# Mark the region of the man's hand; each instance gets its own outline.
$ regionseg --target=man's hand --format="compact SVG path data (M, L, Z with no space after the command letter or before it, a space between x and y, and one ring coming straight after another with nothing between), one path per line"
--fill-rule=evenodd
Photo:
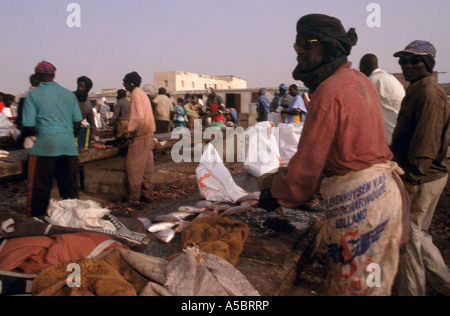
M261 194L259 202L259 206L269 212L272 212L276 210L280 207L280 205L276 199L272 197L270 189L266 189L261 192Z

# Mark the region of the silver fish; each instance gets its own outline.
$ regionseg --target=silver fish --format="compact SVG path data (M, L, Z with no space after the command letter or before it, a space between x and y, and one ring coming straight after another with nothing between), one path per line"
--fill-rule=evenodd
M176 213L172 213L160 215L153 219L154 222L178 222L188 217L193 215L193 214L185 212L174 212Z
M203 201L199 201L195 206L195 207L200 209L204 208L208 209L212 207L214 205L213 202L208 201L204 200Z
M254 208L252 207L257 207L259 205L259 201L257 200L249 200L251 201L246 201L241 203L241 206L248 206Z
M161 241L165 243L169 243L172 241L176 234L175 230L171 229L167 229L167 230L160 231L160 232L156 234L156 237Z
M209 210L205 211L201 213L196 217L198 218L202 218L206 217L219 216L219 212L217 211L216 211Z
M180 212L185 212L193 214L198 214L203 212L207 209L205 208L198 208L190 206L182 206L177 210Z
M160 222L162 223L158 223L151 225L148 229L148 231L151 233L156 233L172 228L178 224L175 222Z
M261 193L262 192L256 192L249 194L239 199L234 203L239 205L244 202L255 200L257 200L259 201Z
M234 215L238 214L245 213L251 210L252 208L248 206L235 206L237 207L233 207L220 214L221 217Z

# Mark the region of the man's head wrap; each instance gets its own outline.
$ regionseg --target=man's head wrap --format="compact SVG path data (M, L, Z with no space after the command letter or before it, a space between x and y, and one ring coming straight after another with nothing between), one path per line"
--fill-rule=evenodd
M135 87L139 87L141 85L142 81L142 79L140 75L136 72L133 72L128 74L124 77L123 81Z
M303 81L305 85L312 91L315 91L320 84L340 68L348 62L347 57L351 53L352 47L356 45L358 38L356 31L352 27L347 33L339 19L329 16L321 14L312 14L302 17L297 24L297 43L300 40L308 40L317 39L320 43L324 45L324 60L322 65L311 71L305 73L298 66L294 71L293 75L294 79Z
M327 55L327 50L333 49L336 52L328 52L333 54L335 56L326 56L326 57L336 57L342 55L348 56L351 53L352 47L356 45L358 38L355 30L353 27L347 32L339 19L329 16L321 14L311 14L303 17L297 22L297 40L299 38L308 40L313 39L317 39L326 46L326 55Z
M56 67L50 63L46 61L42 61L42 62L38 64L35 68L35 73L38 74L47 74L54 75L56 72Z
M93 85L93 83L91 79L85 76L84 76L77 78L77 83L79 84L80 82L84 82L86 87L86 91L88 92L92 89Z

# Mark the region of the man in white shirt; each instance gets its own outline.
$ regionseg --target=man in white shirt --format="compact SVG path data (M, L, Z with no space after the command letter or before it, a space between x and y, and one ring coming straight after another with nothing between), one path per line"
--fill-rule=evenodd
M360 71L366 75L374 84L378 90L380 95L383 115L384 118L388 143L391 144L393 132L395 128L402 101L405 96L405 90L402 84L392 75L379 68L378 63L378 58L373 54L367 54L360 60Z

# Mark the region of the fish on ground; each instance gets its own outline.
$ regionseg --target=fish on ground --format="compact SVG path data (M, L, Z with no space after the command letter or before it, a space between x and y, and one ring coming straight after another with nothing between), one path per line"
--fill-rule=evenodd
M203 212L207 209L205 208L198 208L190 206L182 206L177 210L180 212L185 212L193 214L198 214Z
M250 194L249 194L241 198L236 201L236 204L242 204L244 202L257 200L259 201L261 193L259 192L255 192Z
M188 217L193 215L192 213L182 212L176 212L167 214L160 215L158 216L153 219L154 222L178 222L187 218Z
M165 243L170 243L174 238L176 234L175 230L171 229L167 229L157 233L156 236L159 240Z
M221 217L235 215L243 213L249 212L252 208L248 206L241 206L243 205L239 206L233 207L220 214Z
M158 223L151 225L148 229L148 231L151 233L157 233L165 230L170 229L177 225L177 223L175 222L160 222L162 223Z

